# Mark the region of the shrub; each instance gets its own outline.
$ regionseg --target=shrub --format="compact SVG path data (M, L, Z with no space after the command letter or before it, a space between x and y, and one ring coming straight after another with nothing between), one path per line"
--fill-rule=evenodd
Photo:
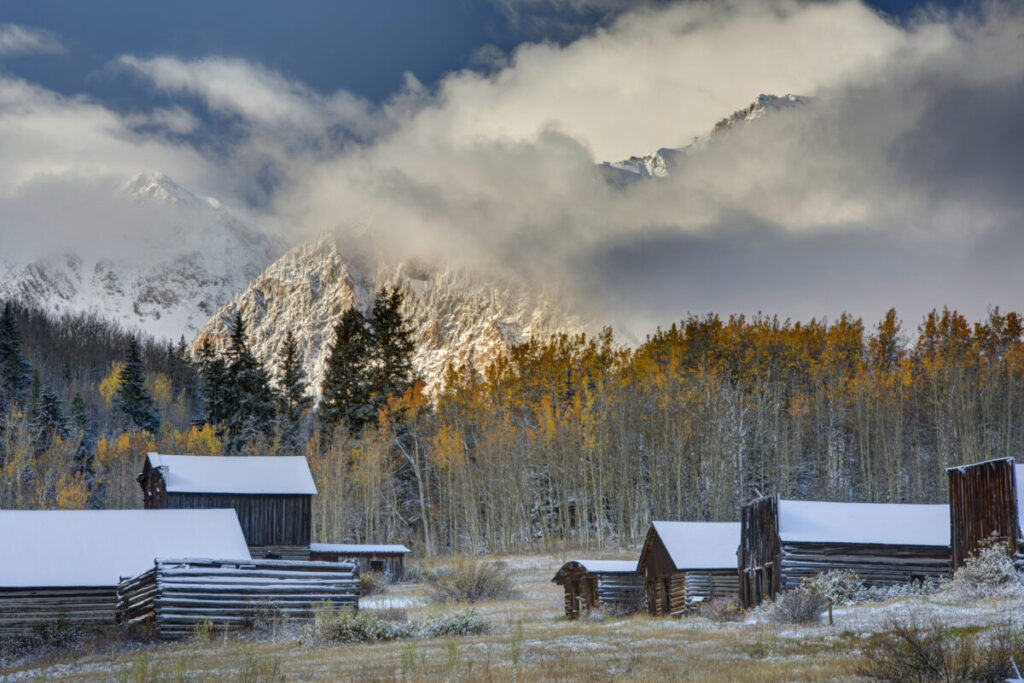
M336 611L328 603L315 608L313 623L305 629L302 639L312 642L327 642L340 643L381 641L412 637L413 631L409 626L376 618L370 615L347 609Z
M474 635L483 633L488 630L488 625L475 610L469 609L460 611L436 615L427 618L420 626L418 630L421 637L431 637L457 635Z
M516 593L513 587L511 575L505 563L496 561L480 562L470 558L458 558L452 567L425 573L425 578L432 592L432 599L436 602L467 602L471 603L490 600L515 598Z
M360 596L367 596L385 593L388 587L388 579L383 573L377 572L368 572L360 574Z
M826 605L826 600L821 594L805 586L797 588L780 594L766 609L768 619L776 623L789 624L809 624L819 622Z
M1020 660L1024 653L1024 632L1018 627L1004 626L989 634L981 634L937 623L929 628L922 628L914 623L891 622L889 632L873 638L864 649L864 662L857 673L869 678L882 681L945 681L1004 682L1011 672L1011 659Z
M863 584L852 570L832 570L815 575L811 580L802 584L812 591L816 592L834 605L839 605L854 602L863 589Z
M385 620L369 613L363 613L347 610L335 611L331 605L326 603L316 607L314 611L314 621L301 632L300 641L308 643L341 643L382 641L411 638L466 635L483 633L489 628L486 623L473 609L431 616L422 623L414 624Z
M746 617L746 613L737 599L733 598L718 597L701 604L699 608L700 615L719 623L743 621Z
M955 597L966 600L994 597L1021 592L1024 585L1021 575L1016 569L1009 545L1003 538L994 534L981 544L955 573L948 586L948 591Z

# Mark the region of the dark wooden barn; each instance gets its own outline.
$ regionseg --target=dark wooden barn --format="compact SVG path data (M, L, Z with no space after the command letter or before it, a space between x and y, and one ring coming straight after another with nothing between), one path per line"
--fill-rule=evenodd
M1024 466L1015 464L1014 458L1004 458L948 469L951 529L951 550L953 569L958 568L978 548L979 544L994 533L1009 542L1019 567L1024 567L1024 540L1021 517L1023 512L1021 478L1024 474Z
M61 619L90 630L114 623L118 581L124 576L131 576L152 566L156 558L168 556L210 556L248 560L249 554L235 513L231 510L167 510L161 511L114 510L110 511L0 511L0 636L23 633Z
M694 604L716 597L736 597L738 589L738 579L736 555L740 532L739 523L654 521L651 525L638 562L638 571L643 577L647 611L652 615L678 615L693 608Z
M144 508L149 509L187 509L234 508L252 556L260 558L308 560L311 535L311 500L316 490L306 459L302 456L260 457L170 455L149 452L138 480L144 493Z
M614 614L627 614L644 610L644 594L643 579L637 572L636 561L580 560L570 560L559 569L551 581L565 588L564 604L566 616L577 619L581 614L596 608L606 609Z
M310 559L321 561L352 561L357 565L361 573L368 572L378 572L383 574L394 583L404 579L404 559L411 552L405 545L371 544L333 544L315 543L310 545Z
M949 505L929 505L845 503L786 500L771 496L756 499L745 506L742 512L740 552L738 560L741 575L740 596L744 606L751 607L776 596L779 592L797 587L806 579L830 570L852 570L867 585L890 585L914 580L937 579L950 575L949 530Z
M359 587L358 572L352 563L270 560L157 559L149 569L120 583L117 593L117 622L147 628L156 636L167 639L187 637L193 634L197 623L209 623L217 632L244 629L258 620L279 617L289 621L314 619L316 607L326 603L338 608L358 609Z

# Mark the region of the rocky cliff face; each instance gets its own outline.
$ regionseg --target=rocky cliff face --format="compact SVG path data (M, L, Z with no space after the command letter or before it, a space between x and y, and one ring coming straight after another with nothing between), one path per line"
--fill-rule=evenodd
M212 198L201 197L180 186L161 173L136 177L123 188L117 200L133 206L142 222L118 244L97 244L94 249L60 253L21 263L8 261L0 266L0 299L9 299L58 315L65 313L93 313L131 329L141 329L156 337L176 339L181 335L192 338L202 326L233 295L241 291L280 253L270 238L260 230L239 220Z
M486 274L411 261L394 262L358 246L342 245L336 238L324 237L292 249L257 277L247 289L221 308L203 329L195 343L195 349L208 337L217 349L226 346L235 312L241 309L254 353L265 362L273 361L288 330L292 332L303 355L312 388L318 387L323 374L326 353L333 339L333 328L347 308L354 306L367 313L380 287L400 287L405 295L404 314L413 327L416 344L414 367L430 388L437 388L448 364L470 364L481 370L512 346L535 336L544 338L557 333L577 334L586 330L586 324L558 304L555 297L532 289L525 283L507 282Z

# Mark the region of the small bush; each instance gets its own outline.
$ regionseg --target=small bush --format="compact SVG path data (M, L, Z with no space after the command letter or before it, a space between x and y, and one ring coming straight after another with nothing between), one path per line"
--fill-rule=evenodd
M300 633L300 641L308 643L343 643L384 641L411 638L477 634L485 632L489 626L474 610L435 615L418 624L385 620L369 613L362 613L348 610L336 611L328 603L315 608L314 621Z
M802 586L780 594L766 609L768 619L776 623L785 624L807 624L818 623L826 606L826 600L821 594L807 587Z
M390 606L383 606L363 611L364 614L371 615L376 618L386 621L398 623L409 623L407 610L403 608Z
M965 600L974 600L1023 593L1024 582L1015 567L1008 543L1002 538L994 534L990 538L986 539L955 573L947 588L950 594L957 598Z
M386 593L388 587L388 579L383 573L377 572L367 572L360 574L360 596L368 596Z
M475 610L470 609L461 611L437 615L429 617L419 626L418 633L423 637L428 637L482 634L488 630L488 625Z
M700 615L705 617L712 621L720 623L744 621L747 614L737 599L733 598L718 597L706 602L700 604L699 611Z
M457 558L453 567L425 573L425 578L432 593L432 599L436 602L466 602L471 603L489 600L508 599L516 596L510 572L504 562L480 562L470 558Z
M863 584L852 570L832 570L815 575L811 580L802 584L810 590L816 592L834 605L841 605L855 602L857 597L864 588Z
M929 628L923 628L915 624L895 621L890 624L889 632L872 639L864 649L864 663L857 673L872 679L882 681L959 681L1003 683L1011 672L1011 659L1020 660L1024 653L1024 632L1018 627L1004 626L989 634L982 634L937 623Z

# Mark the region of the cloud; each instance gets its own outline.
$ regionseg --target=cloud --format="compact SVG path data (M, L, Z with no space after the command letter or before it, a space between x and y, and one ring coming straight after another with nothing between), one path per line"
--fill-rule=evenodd
M241 117L247 122L269 128L301 131L307 134L322 134L333 126L341 126L347 132L364 137L376 132L377 120L373 117L371 105L363 99L344 91L326 97L319 95L303 84L290 81L279 74L243 60L218 57L186 61L171 57L141 59L126 55L116 61L121 67L133 71L150 80L156 88L172 93L195 95L216 111Z
M344 92L323 94L254 63L218 57L195 60L124 57L117 63L174 102L154 111L121 116L88 99L63 97L15 79L0 80L0 208L50 179L163 170L187 187L260 210L263 224L299 240L329 229L353 233L403 257L434 258L504 272L574 293L595 319L643 332L692 312L765 312L801 317L854 313L874 318L894 305L908 318L947 303L979 316L989 304L1022 309L1013 292L1024 291L1021 171L1024 143L1018 112L1024 110L1024 63L1019 60L1024 9L992 3L978 17L926 15L900 26L859 3L729 2L644 5L570 44L527 44L506 55L489 54L487 73L460 71L427 88L411 74L390 100L377 106ZM596 163L690 143L671 175L620 189L607 183ZM766 115L723 134L707 136L715 122L764 93L814 95L807 105ZM206 110L229 122L230 142L212 151L201 143ZM32 213L21 201L18 216Z
M0 25L0 58L5 57L29 54L62 53L67 50L57 37L48 31L8 23Z

